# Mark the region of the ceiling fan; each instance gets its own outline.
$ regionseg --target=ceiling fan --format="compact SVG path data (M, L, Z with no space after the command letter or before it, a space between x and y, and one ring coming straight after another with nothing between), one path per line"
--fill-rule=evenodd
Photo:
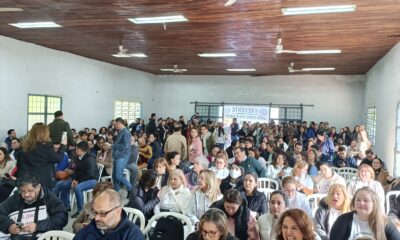
M289 73L302 72L320 71L333 71L336 69L333 67L316 68L306 68L298 69L294 69L294 64L295 63L291 62L288 67L288 71Z
M117 53L113 54L112 55L112 56L122 58L127 58L135 56L133 54L129 54L128 51L128 49L126 49L122 46L124 45L119 45L119 51Z
M167 68L159 69L162 71L169 72L178 73L182 73L187 71L187 69L183 68L178 68L178 65L176 65L172 66L175 68Z

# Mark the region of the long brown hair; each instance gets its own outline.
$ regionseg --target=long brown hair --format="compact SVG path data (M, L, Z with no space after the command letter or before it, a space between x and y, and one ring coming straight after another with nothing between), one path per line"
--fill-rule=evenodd
M28 133L27 137L24 140L22 144L22 148L24 152L26 152L31 151L35 149L37 144L39 143L40 144L51 141L49 134L49 127L43 123L39 122L34 124L31 129Z
M288 217L292 219L298 226L300 230L303 235L303 239L306 240L314 240L315 236L313 226L313 222L308 216L305 212L299 209L292 209L285 211L279 219L279 221L276 227L277 236L276 240L282 240L284 239L282 231L283 222L286 217Z
M368 193L373 203L373 209L371 213L368 217L368 224L373 234L375 239L383 240L387 240L385 233L385 226L387 223L387 219L382 210L380 204L378 196L374 190L367 186L366 186L357 190L352 200L351 205L352 210L355 210L355 203L357 195L359 192L364 191Z

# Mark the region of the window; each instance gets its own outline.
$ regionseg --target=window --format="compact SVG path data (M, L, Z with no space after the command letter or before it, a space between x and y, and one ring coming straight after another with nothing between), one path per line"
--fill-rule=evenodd
M42 122L47 124L53 121L54 117L54 112L58 111L62 109L62 98L57 96L40 95L28 94L28 130L31 129L32 125L38 122Z
M302 121L303 110L302 106L298 107L285 107L281 106L283 107L271 107L271 109L270 120L275 122L275 124L279 124L280 122L297 121Z
M400 176L400 102L398 102L397 105L397 110L396 114L397 118L396 123L396 131L395 156L395 167L394 165L395 172L395 176L398 177Z
M141 118L142 114L142 103L140 102L120 101L115 101L114 116L115 118L120 117L126 120L127 120L128 124L134 122L136 118Z
M366 109L365 121L365 125L366 131L368 135L369 140L371 141L372 145L375 145L375 141L376 125L376 107L371 107Z

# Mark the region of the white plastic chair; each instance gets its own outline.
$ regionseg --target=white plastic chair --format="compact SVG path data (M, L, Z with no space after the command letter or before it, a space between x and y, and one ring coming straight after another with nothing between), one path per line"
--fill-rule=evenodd
M342 173L350 173L357 174L358 170L358 169L350 167L340 167L342 168L338 168L338 172L339 174Z
M144 233L146 239L148 239L147 235L157 220L161 218L171 216L175 217L180 220L185 224L184 227L184 239L186 239L188 235L194 231L194 229L190 220L188 217L182 214L173 212L160 212L152 217L148 222L143 232L143 235Z
M137 220L139 220L139 226L141 231L143 232L145 228L145 217L143 213L139 210L134 208L126 207L123 208L127 214L129 220L135 224L137 223Z
M400 195L400 191L390 191L388 192L387 192L385 197L386 201L385 199L386 205L386 214L387 216L389 212L391 207L390 202L391 204L391 198L395 199L392 201L395 201L396 197Z
M258 178L257 185L257 189L259 190L268 188L278 190L279 188L279 182L277 180L270 178Z
M75 235L71 233L63 231L49 231L39 235L41 236L37 239L40 240L71 240L73 239Z
M339 168L337 167L332 167L332 170L334 170L334 172L338 173L339 172Z
M256 189L259 191L264 193L266 197L267 201L268 202L270 198L271 193L275 191L276 191L276 189L268 188L263 188L261 189Z
M346 180L355 180L357 179L357 175L356 173L348 172L341 172L337 173L337 174L342 177Z
M314 216L317 209L319 205L319 203L323 198L327 196L327 194L312 194L307 196L308 201L309 201L313 216Z

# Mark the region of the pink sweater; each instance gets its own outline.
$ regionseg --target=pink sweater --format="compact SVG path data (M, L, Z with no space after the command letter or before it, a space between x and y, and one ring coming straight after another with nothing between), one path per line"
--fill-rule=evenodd
M203 155L202 144L201 139L198 137L194 138L193 137L191 145L189 147L189 161L192 163L194 163L195 158Z

